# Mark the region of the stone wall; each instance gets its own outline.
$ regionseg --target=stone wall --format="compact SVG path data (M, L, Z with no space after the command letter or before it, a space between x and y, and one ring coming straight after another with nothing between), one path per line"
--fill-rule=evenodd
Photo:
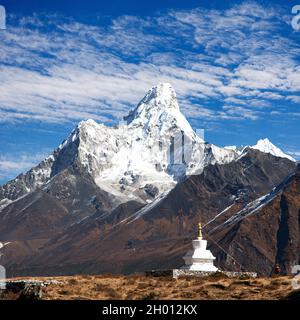
M235 272L225 271L209 272L199 271L184 269L174 269L172 270L173 278L174 278L189 276L204 277L213 275L222 274L230 278L240 277L251 278L255 278L257 277L257 273L253 272Z
M209 272L199 271L184 269L168 269L166 270L156 270L146 271L145 274L146 276L159 277L172 277L174 278L190 276L201 277L205 277L213 275L224 275L230 278L255 278L257 277L257 273L253 272L237 272L225 271Z

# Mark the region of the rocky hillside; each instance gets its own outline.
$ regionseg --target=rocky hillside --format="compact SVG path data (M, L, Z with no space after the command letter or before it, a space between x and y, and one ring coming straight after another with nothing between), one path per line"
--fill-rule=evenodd
M290 274L293 266L300 263L300 168L299 165L297 171L286 179L276 188L272 192L257 200L250 203L240 211L232 208L212 226L207 228L209 236L220 245L235 258L236 262L249 269L256 270L260 270L261 274L271 275L275 265L279 263L282 274ZM224 267L235 264L230 257L225 255L216 245L212 244L215 253L218 257L220 265Z

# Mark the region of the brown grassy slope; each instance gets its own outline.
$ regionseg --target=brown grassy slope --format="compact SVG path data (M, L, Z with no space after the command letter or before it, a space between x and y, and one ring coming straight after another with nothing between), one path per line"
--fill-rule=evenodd
M81 276L59 277L52 278L60 281L60 284L52 284L43 289L43 299L48 300L58 299L59 300L108 299L144 299L148 300L157 299L198 299L202 300L227 299L273 300L282 299L288 296L293 292L291 284L291 277L284 276L284 277L248 279L229 279L224 277L186 278L175 279L164 277L157 278L153 277L135 276L104 276Z

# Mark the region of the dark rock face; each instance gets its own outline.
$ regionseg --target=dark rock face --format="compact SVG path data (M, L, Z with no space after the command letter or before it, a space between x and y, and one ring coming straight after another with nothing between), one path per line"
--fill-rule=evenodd
M152 198L156 198L155 197L159 192L158 188L150 184L146 184L144 188L145 192L151 196Z
M282 274L290 274L293 266L300 263L300 225L299 221L300 205L300 167L293 176L289 178L278 194L272 201L234 225L220 229L216 232L209 235L229 252L242 266L252 270L258 269L261 275L269 275L273 273L276 264L279 264ZM221 250L212 244L212 249L217 256L220 262L223 267L239 268L239 266L234 264L226 254L219 251ZM224 264L228 258L228 265Z
M20 232L12 227L13 221L6 226L5 215L1 214L3 234L9 239L15 237L20 240L2 248L9 275L50 275L84 273L129 273L147 270L177 268L183 264L182 256L191 245L191 240L197 235L197 225L200 220L205 224L215 218L204 230L210 247L217 259L217 265L225 270L239 270L253 271L266 275L270 274L275 263L280 262L283 270L287 270L293 259L297 261L295 240L299 235L299 207L291 204L288 196L278 201L274 200L274 210L263 208L269 212L261 214L257 213L233 225L223 228L217 232L211 232L250 202L268 193L291 173L295 170L295 164L287 159L279 158L250 149L245 156L234 162L224 165L213 165L206 167L201 175L190 177L176 186L167 197L148 209L138 219L134 214L142 208L142 204L132 201L121 204L117 204L86 178L76 175L71 169L60 173L45 190L34 192L32 196L41 196L35 207L29 206L19 224L28 229ZM26 221L31 214L35 223L39 221L38 217L51 220L44 224L40 232L31 230ZM16 214L25 205L18 202L14 204ZM48 203L53 212L46 212ZM25 197L26 204L30 202L30 198ZM300 192L296 185L293 192ZM72 203L74 199L79 199L77 204ZM231 207L218 216L226 207ZM289 242L293 233L293 241ZM77 210L76 214L69 214ZM295 222L297 216L297 229Z
M61 150L57 149L54 153L55 162L54 162L52 167L51 170L51 177L53 177L62 171L66 169L75 165L78 155L78 147L80 141L78 137L73 143L69 143L68 147L66 148L62 148Z

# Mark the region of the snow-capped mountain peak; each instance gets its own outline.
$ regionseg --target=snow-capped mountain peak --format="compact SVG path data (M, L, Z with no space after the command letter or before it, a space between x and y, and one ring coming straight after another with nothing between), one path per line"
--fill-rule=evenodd
M221 148L203 141L194 131L185 117L180 111L174 88L169 83L160 83L150 89L134 110L125 118L127 122L114 127L107 126L90 119L79 123L65 141L54 151L52 155L43 161L39 165L0 188L0 207L38 188L48 188L56 176L70 168L80 176L90 177L99 188L125 202L129 199L136 200L140 202L150 202L173 189L177 182L188 176L200 174L207 165L225 164L238 159L246 149L226 148ZM265 139L252 148L278 156L292 159Z
M157 105L164 108L173 108L179 110L179 107L177 101L176 93L173 87L170 83L158 83L157 85L152 87L141 101L138 107L139 109L140 104L151 105L150 102L154 100L155 100L156 104Z
M124 118L129 126L130 127L142 127L147 134L155 132L160 135L165 135L165 133L171 129L178 129L182 131L187 135L195 137L195 134L189 123L181 112L179 108L175 91L171 84L167 83L159 83L159 84L151 88L134 110L130 111L129 115Z
M179 111L179 108L175 91L171 84L167 83L160 83L157 85L152 87L147 93L134 110L130 111L129 115L126 118L129 124L137 118L142 118L154 112L170 112L175 110Z
M256 145L250 147L250 148L261 151L262 152L271 154L277 157L286 158L290 160L295 162L296 160L290 156L286 154L272 143L268 138L264 138L266 139L260 139L257 143Z

